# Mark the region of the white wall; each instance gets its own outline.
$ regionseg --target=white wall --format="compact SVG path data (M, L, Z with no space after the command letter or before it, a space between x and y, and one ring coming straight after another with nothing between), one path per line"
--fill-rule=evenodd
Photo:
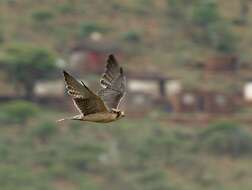
M251 101L252 103L252 82L247 82L244 86L243 92L244 98L246 101Z
M130 79L127 83L128 89L129 91L134 92L141 92L152 95L157 97L160 96L159 91L159 86L157 81L145 80Z

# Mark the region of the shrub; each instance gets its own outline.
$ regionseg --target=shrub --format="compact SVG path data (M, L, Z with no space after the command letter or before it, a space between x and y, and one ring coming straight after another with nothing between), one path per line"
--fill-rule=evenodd
M48 168L52 167L56 162L60 162L62 158L61 159L63 152L61 151L66 151L65 148L60 146L60 145L49 144L44 147L45 148L39 149L37 149L33 151L33 161L32 159L33 164L42 166Z
M91 33L96 32L103 33L107 32L108 28L104 27L104 26L94 22L82 22L80 25L79 32L79 36L82 37L88 37Z
M224 154L230 155L234 157L250 154L252 153L252 135L249 133L244 129L234 123L222 122L213 125L203 131L200 135L200 139L202 147L203 148L215 154L225 155Z
M167 5L168 9L168 13L172 18L179 19L183 19L185 17L185 13L188 7L188 0L166 0Z
M198 25L201 26L207 26L211 24L216 23L220 18L220 16L218 10L217 4L213 2L204 1L200 3L199 6L195 6L194 10L193 8L192 18L193 22Z
M39 109L35 104L25 101L14 101L5 104L1 106L1 110L0 111L2 116L1 118L3 122L10 123L15 123L23 125L25 125L28 119L34 117L38 114L39 110Z
M153 157L151 158L156 157L170 158L172 156L167 157L168 155L172 155L176 149L178 149L181 144L181 142L177 137L172 134L165 134L167 135L162 135L158 137L156 136L150 137L145 140L138 149L139 158L142 158L144 161L146 158ZM149 151L150 149L154 151L151 152Z
M66 165L70 166L71 168L76 169L81 171L83 170L87 170L95 168L97 166L99 157L103 152L103 150L101 146L100 145L84 143L85 144L76 145L69 147L68 148L68 152L69 153L65 154L63 159Z
M216 50L220 52L227 53L235 51L236 47L237 39L233 32L232 34L230 27L228 25L224 23L217 23L215 24L210 26L209 29L209 38L211 42L211 44Z
M68 14L74 12L74 10L75 10L73 5L70 3L62 3L64 4L60 4L57 6L57 10L61 13L64 14Z
M203 45L209 46L219 52L226 53L234 52L236 44L236 39L235 35L231 32L231 29L226 20L220 16L217 4L216 2L208 1L201 1L198 5L194 7L192 14L192 20L193 24L200 30L196 30L196 31L193 37L194 38Z
M46 10L40 9L42 10L37 10L33 12L32 13L32 17L34 21L39 22L46 22L50 20L54 17L53 13L49 10L44 9Z
M0 31L0 43L3 43L5 40L4 32L1 30Z
M136 187L142 187L142 189L151 190L166 190L173 189L170 184L168 180L167 182L167 177L165 173L163 170L157 167L155 168L146 168L136 171L130 175L132 176L130 179L129 183L135 186ZM132 188L135 189L139 189L137 188Z
M10 146L10 141L9 139L5 137L6 138L1 137L0 144L0 161L2 162L9 159L8 157L10 153L11 145Z
M5 1L8 5L12 6L16 5L17 1L18 0L5 0Z
M47 176L44 176L40 174L38 175L34 175L34 174L30 168L26 166L18 165L4 164L6 165L0 165L0 177L1 189L8 190L14 189L25 190L29 190L36 189L40 190L44 189L45 190L49 190L49 182L47 178Z
M138 15L139 16L143 16L147 15L150 11L152 6L153 6L153 1L151 0L137 0L135 1L131 1L133 2L132 5L131 4L129 11L130 9L133 13Z
M70 170L69 172L69 168L67 168L65 164L58 161L53 162L47 169L48 173L48 174L55 178L65 178L65 179L70 177L72 173L71 172ZM49 159L50 161L50 158Z
M39 126L34 128L32 134L36 137L40 140L42 141L40 142L46 143L51 136L55 134L57 130L57 126L53 123L49 122L45 122L39 125Z
M125 33L124 33L122 37L124 41L125 40L126 41L135 43L140 42L141 38L140 34L138 33L140 32L134 31L129 31Z

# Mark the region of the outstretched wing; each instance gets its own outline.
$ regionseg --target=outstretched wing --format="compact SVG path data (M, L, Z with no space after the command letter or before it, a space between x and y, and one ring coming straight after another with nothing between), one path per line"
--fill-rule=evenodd
M65 71L63 71L64 76L66 85L66 88L69 95L72 96L73 100L74 103L76 107L80 112L81 114L86 115L94 113L108 111L101 98L95 94L90 90L89 90L87 86L82 82L82 84L80 83Z
M101 85L102 88L99 90L98 94L104 102L107 107L111 110L112 108L116 109L125 93L126 83L126 78L123 71L122 67L120 67L115 58L113 55L109 55L107 62L106 68L104 72L100 81Z

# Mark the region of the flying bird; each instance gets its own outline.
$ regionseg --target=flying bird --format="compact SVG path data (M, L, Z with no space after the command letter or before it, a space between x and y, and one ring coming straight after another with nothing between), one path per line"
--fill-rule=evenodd
M111 122L119 119L125 116L124 112L118 108L121 100L125 94L126 86L126 78L123 71L122 67L120 67L117 61L113 55L108 55L105 71L102 75L100 82L101 87L97 94L92 91L81 81L79 82L73 77L65 71L63 71L67 92L72 98L74 104L77 110L81 113L75 116L58 120L58 123L67 119L74 120L86 121L104 123Z

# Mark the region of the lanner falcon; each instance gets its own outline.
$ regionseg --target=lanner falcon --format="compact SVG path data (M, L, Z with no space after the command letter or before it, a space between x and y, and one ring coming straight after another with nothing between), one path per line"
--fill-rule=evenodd
M68 119L73 120L87 121L105 123L114 121L119 119L125 116L123 111L118 109L119 104L125 93L126 83L126 79L122 67L120 67L117 61L113 55L109 55L106 66L105 71L102 76L100 81L101 87L97 94L93 93L81 80L81 83L65 71L63 71L66 87L68 93L72 98L75 106L81 114L68 118L58 120L58 122Z

